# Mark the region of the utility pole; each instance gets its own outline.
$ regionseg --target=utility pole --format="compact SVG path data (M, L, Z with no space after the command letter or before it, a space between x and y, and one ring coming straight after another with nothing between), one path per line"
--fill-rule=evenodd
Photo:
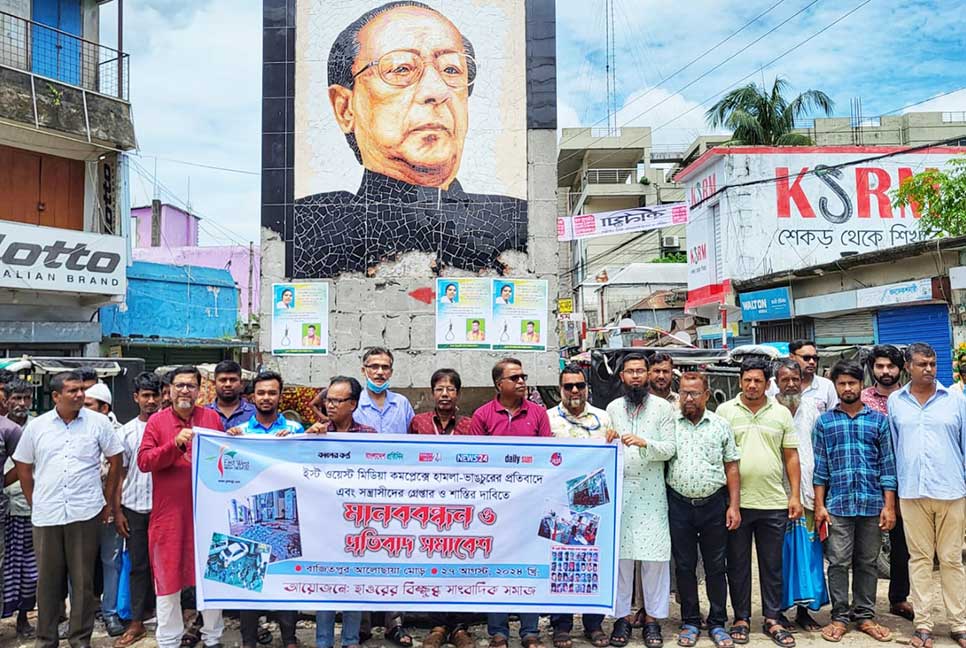
M253 271L254 249L253 241L250 241L249 248L248 290L248 332L249 336L252 336L252 326L253 314L252 312L253 306L252 302L253 298Z

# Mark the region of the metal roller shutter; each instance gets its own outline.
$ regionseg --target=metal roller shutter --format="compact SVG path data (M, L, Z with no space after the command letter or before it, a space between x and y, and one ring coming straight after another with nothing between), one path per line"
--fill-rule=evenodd
M874 313L870 312L856 312L829 318L814 318L814 333L816 343L821 346L833 346L851 344L871 344L875 342L875 337L873 321Z
M952 341L947 304L929 304L918 306L908 306L900 308L881 310L877 313L878 342L882 344L909 344L917 342L929 343L937 352L937 378L944 385L950 385L952 381Z

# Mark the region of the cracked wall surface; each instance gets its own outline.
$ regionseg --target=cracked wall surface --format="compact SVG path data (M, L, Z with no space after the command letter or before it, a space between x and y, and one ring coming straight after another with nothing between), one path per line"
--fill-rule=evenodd
M431 373L442 366L459 370L465 387L489 387L491 365L505 354L479 351L435 351L435 313L432 299L425 300L426 289L433 291L435 276L499 276L548 280L548 295L557 294L556 185L556 111L553 0L526 0L526 44L517 48L526 56L526 82L515 101L526 100L525 167L525 226L519 230L526 243L502 250L498 266L450 263L440 265L437 254L419 249L333 276L326 273L293 272L292 244L299 241L298 231L293 227L295 206L296 144L295 83L298 8L294 0L266 0L263 77L262 285L289 281L295 275L302 281L325 278L330 284L330 356L264 356L265 365L280 369L291 384L321 385L338 372L358 376L363 350L371 346L387 346L396 354L394 388L427 387ZM533 384L548 385L557 383L558 355L556 347L544 352L519 353ZM273 295L268 289L262 294L260 349L270 349L270 317ZM430 2L430 6L480 5L471 1ZM553 303L548 305L548 322L556 322ZM483 192L497 194L502 187L497 186ZM556 344L556 334L547 339Z

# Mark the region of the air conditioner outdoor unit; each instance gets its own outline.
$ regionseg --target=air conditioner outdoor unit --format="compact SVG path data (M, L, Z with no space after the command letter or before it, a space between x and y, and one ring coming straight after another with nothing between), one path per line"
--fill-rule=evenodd
M680 248L680 237L676 236L665 236L661 238L661 248Z

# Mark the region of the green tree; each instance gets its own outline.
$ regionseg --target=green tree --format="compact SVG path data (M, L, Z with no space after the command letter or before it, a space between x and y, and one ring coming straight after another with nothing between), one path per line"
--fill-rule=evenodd
M712 127L726 127L734 132L728 144L771 146L803 146L812 144L812 139L805 135L793 132L795 120L809 114L814 108L830 116L834 106L832 99L824 92L817 90L807 90L790 101L784 96L789 83L780 77L776 77L770 92L766 87L751 83L731 91L707 111L706 116Z
M928 169L904 180L893 194L893 205L898 208L911 208L920 214L919 229L930 238L947 236L954 237L966 235L966 157L949 160L947 170Z

